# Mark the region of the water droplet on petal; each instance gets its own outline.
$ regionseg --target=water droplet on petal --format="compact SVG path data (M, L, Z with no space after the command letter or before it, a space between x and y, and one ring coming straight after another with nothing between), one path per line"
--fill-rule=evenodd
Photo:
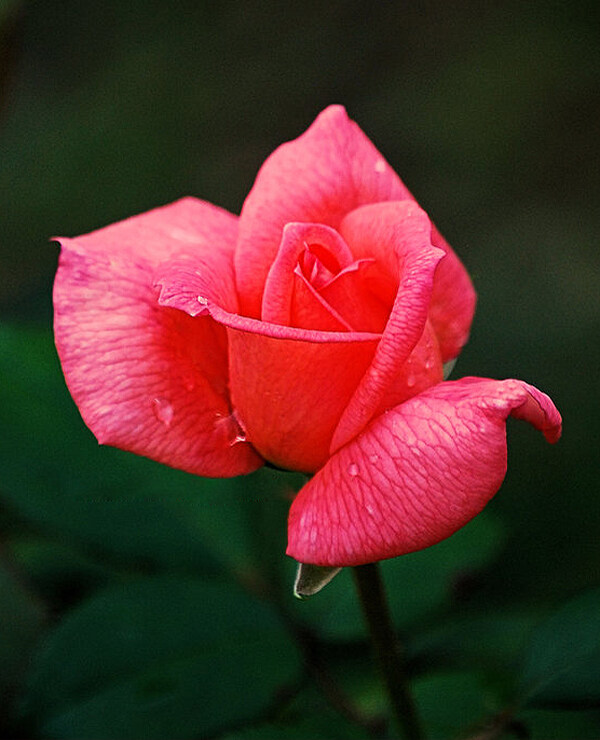
M230 446L233 446L237 444L242 443L247 441L247 437L245 432L241 429L233 438L230 442Z
M229 445L232 446L247 441L247 436L245 431L240 424L234 413L224 415L220 413L216 413L214 423L216 428L218 427L222 427L229 441Z
M208 299L202 296L197 296L197 300L199 304L203 306L207 306L208 304Z
M190 392L194 390L196 386L196 376L194 372L190 369L186 369L184 368L181 375L181 382L186 391Z
M409 375L406 380L406 385L410 388L414 387L416 383L416 377L413 375Z
M171 425L174 413L173 405L166 399L157 397L153 399L152 405L154 414L158 420L167 428Z
M357 477L359 473L359 469L357 464L355 463L351 463L348 468L348 474L352 477Z
M372 464L376 464L377 463L379 459L379 455L375 454L371 454L370 456L369 454L369 459Z
M384 160L380 158L375 163L374 168L376 172L381 173L385 172L386 166L386 164Z
M429 370L433 367L434 364L433 359L429 358L428 358L425 363L425 367L428 371Z

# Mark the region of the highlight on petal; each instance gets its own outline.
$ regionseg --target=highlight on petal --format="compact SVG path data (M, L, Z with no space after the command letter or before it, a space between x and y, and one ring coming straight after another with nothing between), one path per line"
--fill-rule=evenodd
M506 470L506 420L509 415L527 421L543 433L550 443L558 440L561 428L561 416L548 396L526 383L514 379L502 381L478 378L466 378L439 384L375 419L362 434L337 452L299 493L290 509L287 554L301 562L332 567L357 565L397 556L427 547L449 536L478 514L502 484Z
M362 206L346 216L340 227L340 231L356 257L373 256L376 262L398 285L395 302L372 363L362 379L342 417L332 440L332 452L348 442L370 421L401 372L405 364L425 331L435 271L444 253L430 244L430 220L414 201L401 201ZM431 383L441 379L441 363L437 361L438 368L434 367L435 359L430 355L431 368L435 372L430 376L425 369L423 377L431 377ZM415 371L411 367L406 376Z
M227 344L225 330L210 318L193 319L178 311L158 306L154 278L156 263L174 254L187 254L211 281L224 304L236 307L231 257L237 231L236 218L196 199L186 199L75 239L61 239L62 249L54 290L56 344L68 387L87 425L102 443L119 447L193 473L210 476L231 476L252 471L263 463L250 445L240 441L240 431L230 407L228 389Z
M400 200L412 197L402 182L357 124L350 120L342 106L334 105L324 110L300 137L284 144L274 151L261 167L254 185L245 202L240 217L240 235L235 257L236 278L242 314L256 318L260 316L262 295L267 275L277 253L284 225L290 222L306 222L319 223L336 228L345 214L363 204L391 200Z

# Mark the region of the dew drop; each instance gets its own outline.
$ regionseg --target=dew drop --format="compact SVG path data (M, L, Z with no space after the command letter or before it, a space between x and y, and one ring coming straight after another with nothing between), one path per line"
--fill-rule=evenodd
M348 468L348 474L352 477L357 477L359 473L359 469L357 464L355 463L351 463Z
M384 160L380 158L375 163L374 168L377 173L381 173L385 172L386 166L386 164Z
M430 358L428 358L425 363L425 367L428 371L429 370L433 367L434 363L432 359Z
M406 380L406 385L410 388L414 387L416 383L416 377L413 375L409 375Z
M247 436L245 431L240 424L234 413L224 415L220 413L216 413L214 422L215 428L222 428L228 440L230 446L232 447L237 444L247 441Z
M377 454L371 454L370 456L369 454L369 459L372 464L376 464L377 463L379 459L379 455Z
M239 430L239 431L233 438L230 442L230 446L233 446L237 444L242 443L247 441L246 433L242 430Z
M197 300L199 304L203 306L207 306L208 304L208 299L202 296L197 296Z
M234 433L230 446L233 446L237 444L247 442L247 436L246 431L242 425L241 422L234 411L229 417L231 421Z
M186 391L190 392L194 390L196 386L196 376L193 370L189 369L183 369L181 376L181 382Z
M157 397L153 399L152 405L153 411L157 419L167 428L171 425L174 413L173 405L166 399Z

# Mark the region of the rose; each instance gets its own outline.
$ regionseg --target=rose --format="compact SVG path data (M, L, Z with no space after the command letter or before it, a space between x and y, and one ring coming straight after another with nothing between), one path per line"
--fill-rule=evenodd
M64 239L54 292L56 341L67 383L86 423L101 441L200 475L223 477L252 472L264 463L315 474L297 496L290 510L288 553L301 562L335 566L353 565L395 556L425 547L451 534L478 513L499 488L506 470L505 422L509 415L529 421L553 443L560 435L560 415L548 397L523 381L471 378L442 382L442 366L454 360L468 336L476 297L464 267L381 155L341 107L331 106L299 138L278 148L264 163L239 217L191 197L75 239Z

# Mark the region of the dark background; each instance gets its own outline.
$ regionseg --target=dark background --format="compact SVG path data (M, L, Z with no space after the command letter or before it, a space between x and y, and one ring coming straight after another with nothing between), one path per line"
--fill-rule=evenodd
M328 103L342 103L393 166L465 262L480 297L471 337L452 376L520 377L549 393L563 414L564 437L554 449L526 425L509 423L509 470L505 484L487 512L502 530L501 545L481 574L463 573L458 583L480 612L491 613L508 605L541 613L600 580L598 449L600 327L598 225L600 65L596 3L360 2L161 2L157 0L32 2L0 1L0 364L0 522L8 604L19 601L9 589L18 589L25 604L5 631L8 695L20 697L17 677L29 675L20 657L39 649L56 623L102 589L138 577L212 573L213 558L248 585L265 570L284 568L285 510L280 481L257 476L232 482L204 482L96 445L65 391L51 341L51 291L58 250L49 237L77 235L191 193L238 213L262 161L279 144L300 134ZM250 566L235 527L248 516L275 536L250 543L257 568ZM52 736L42 712L32 733Z

